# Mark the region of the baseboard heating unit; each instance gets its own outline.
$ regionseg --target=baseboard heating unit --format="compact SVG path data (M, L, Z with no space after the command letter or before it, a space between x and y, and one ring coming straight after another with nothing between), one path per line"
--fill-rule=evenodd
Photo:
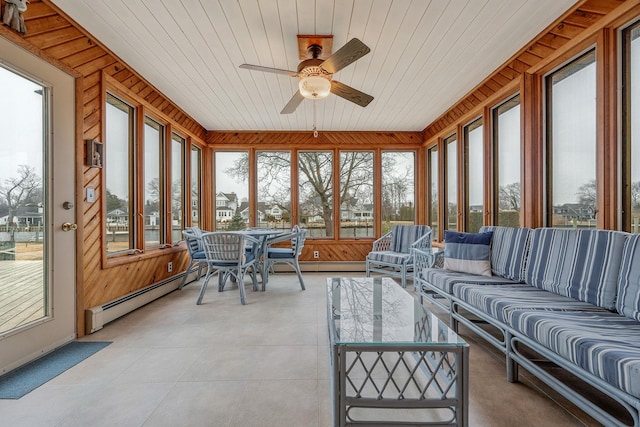
M169 293L178 288L186 272L184 272L126 295L122 297L99 306L93 307L85 310L85 330L87 334L95 332L103 328L104 325L132 311ZM194 278L188 277L187 283L197 277L197 268L188 274Z

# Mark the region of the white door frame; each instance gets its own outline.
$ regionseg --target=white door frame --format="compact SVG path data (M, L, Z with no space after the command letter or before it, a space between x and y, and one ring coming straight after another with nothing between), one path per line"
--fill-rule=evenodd
M47 175L42 181L47 183L48 193L46 202L49 213L45 216L47 233L49 234L48 244L49 262L44 264L49 269L44 275L49 278L49 307L48 316L12 334L0 339L0 374L15 368L48 352L76 338L76 240L75 231L64 232L60 226L66 222L75 224L76 209L64 209L62 204L66 201L76 204L75 105L75 78L0 36L0 62L9 64L11 68L20 70L46 87L50 87L48 100L50 115L47 129L49 133L45 160Z

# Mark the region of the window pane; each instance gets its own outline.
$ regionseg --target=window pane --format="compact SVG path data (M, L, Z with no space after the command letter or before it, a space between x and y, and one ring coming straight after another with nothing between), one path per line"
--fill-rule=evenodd
M291 152L277 152L264 151L262 152L257 152L257 181L258 201L257 226L286 229L291 229Z
M624 31L624 62L623 77L626 89L623 93L623 144L625 144L625 153L630 153L622 166L626 169L623 180L626 185L625 197L625 212L630 209L631 215L625 214L624 219L625 230L635 233L640 233L640 102L640 23Z
M171 172L172 176L171 183L171 227L172 233L171 238L172 242L176 242L182 239L182 231L184 228L183 211L184 189L184 163L183 156L185 143L185 139L173 133L171 147Z
M0 243L0 336L6 337L5 332L37 320L49 315L47 268L49 259L48 238L57 232L51 229L46 230L47 202L45 186L47 182L45 152L47 144L46 137L51 131L47 129L48 103L44 101L49 97L47 88L5 68L0 63L0 153Z
M484 201L484 193L483 189L484 179L483 128L482 119L479 119L464 127L465 141L465 160L467 168L466 174L467 182L465 183L467 203L467 232L478 232L483 223Z
M333 237L333 157L332 152L322 151L313 151L311 152L299 152L298 157L299 205L299 222L306 225L308 232L308 236L317 237Z
M595 51L593 50L547 77L548 104L547 121L549 127L551 186L548 195L553 210L551 225L557 227L595 227L596 191L596 76Z
M215 152L215 184L216 204L215 208L216 218L216 230L240 230L247 227L249 218L248 201L249 192L248 187L248 152Z
M106 218L107 224L106 249L108 254L134 249L133 228L134 222L132 216L134 211L132 194L134 152L133 148L134 128L134 108L116 98L111 95L107 95L106 106L106 138L104 147L106 160L105 164L106 186Z
M436 145L428 150L427 158L428 164L428 181L427 188L429 192L427 211L429 215L429 223L432 229L432 236L433 240L438 240L438 175L438 150Z
M414 176L415 152L400 152L390 151L382 153L382 230L383 234L391 230L393 224L414 224L415 216L414 196L415 192L414 185Z
M157 246L165 242L163 228L163 221L164 215L162 211L164 188L161 176L161 163L164 141L164 127L150 118L146 117L144 127L144 195L143 193L144 207L145 248Z
M340 155L340 238L374 237L373 223L373 211L374 207L373 198L373 152L357 151L342 151Z
M193 144L191 150L191 164L190 162L191 171L191 226L200 226L200 210L201 212L200 201L201 175L202 162L201 149Z
M496 185L497 193L497 218L494 216L494 223L501 226L520 227L521 188L520 177L521 138L520 119L520 96L517 95L499 106L493 110L494 152L497 174L497 181Z
M455 134L444 140L446 151L446 180L447 218L445 225L445 230L457 230L458 207L457 202L457 138Z

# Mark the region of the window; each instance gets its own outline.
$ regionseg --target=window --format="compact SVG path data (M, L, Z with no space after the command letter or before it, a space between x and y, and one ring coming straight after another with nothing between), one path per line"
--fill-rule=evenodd
M257 211L258 209L256 224L261 227L291 228L291 153L287 151L261 151L257 153Z
M329 151L304 151L298 153L298 170L299 198L298 202L299 210L299 222L306 225L308 232L308 236L317 237L333 237L333 153Z
M164 143L164 126L149 117L145 117L144 128L144 191L143 189L144 212L145 248L159 246L165 243L165 239L163 226L164 222L164 191L163 178L161 174L163 170L162 164Z
M105 166L106 184L106 249L108 254L116 253L135 249L134 231L135 227L134 216L135 212L133 178L135 154L134 146L135 112L133 107L108 93L106 100L106 124L105 155L108 162Z
M198 146L192 145L191 148L191 160L190 164L191 176L191 226L200 226L201 209L200 198L199 196L201 191L202 151Z
M520 227L521 189L520 174L521 142L520 111L520 96L516 95L492 110L494 169L494 192L497 196L494 201L494 224L502 226L515 227Z
M446 212L447 216L445 224L445 230L457 230L458 222L457 181L457 138L455 134L443 140L446 152L445 161L446 159L446 195L447 207Z
M428 222L432 230L432 240L438 240L438 171L438 147L434 146L427 150L427 175L428 179L427 186L427 204Z
M249 223L249 203L248 172L249 168L248 161L248 154L245 150L241 152L215 152L215 218L217 230L240 230L247 227Z
M166 124L146 113L146 107L129 99L125 101L112 93L107 93L105 109L105 158L104 167L106 179L105 197L106 201L106 254L112 256L157 249L182 240L182 231L186 225L185 216L186 185L185 180L186 161L192 160L192 202L196 208L195 226L199 215L199 201L201 162L200 148L193 151L190 160L186 155L187 138L174 132L169 133ZM135 130L139 128L135 118L140 116L144 117L139 136Z
M464 127L465 175L466 227L467 232L478 232L483 223L484 203L484 145L482 117Z
M185 138L173 132L171 144L171 201L171 242L177 242L182 240L182 231L184 228L183 204L184 198L184 156Z
M623 200L623 226L625 230L634 233L640 233L640 103L640 22L624 30L622 38L623 48L622 66L623 70L622 117L622 134L623 150L622 177L624 189L622 196Z
M414 186L415 152L389 151L382 153L382 208L383 234L391 230L392 225L402 223L414 223L415 219L415 214L414 197L415 191Z
M374 217L373 170L374 157L373 152L363 151L341 151L340 157L340 238L374 237L373 221Z
M547 193L550 219L550 225L556 227L596 227L596 192L597 188L596 175L596 68L595 49L585 54L546 77L547 104L548 178L548 189Z

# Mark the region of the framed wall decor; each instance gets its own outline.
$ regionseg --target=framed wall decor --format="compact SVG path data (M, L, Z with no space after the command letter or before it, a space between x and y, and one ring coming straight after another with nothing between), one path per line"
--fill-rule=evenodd
M102 168L104 163L103 150L103 143L95 140L86 140L86 165L90 167Z

